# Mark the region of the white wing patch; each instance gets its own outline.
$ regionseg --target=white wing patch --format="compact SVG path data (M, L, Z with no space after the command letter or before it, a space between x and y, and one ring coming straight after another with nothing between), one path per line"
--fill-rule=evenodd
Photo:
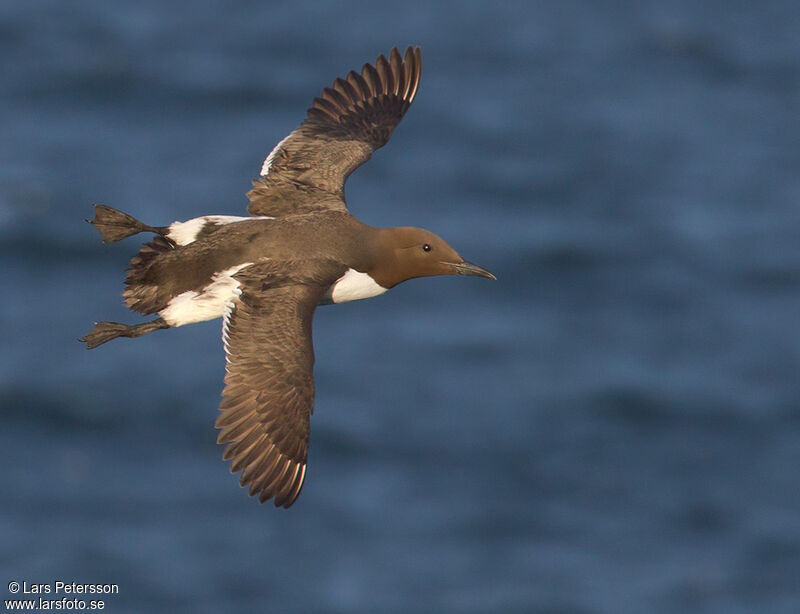
M283 145L291 136L290 134L279 142L268 155L264 161L261 170L260 174L262 177L268 174L274 160Z
M380 295L388 290L381 286L368 274L351 268L331 286L330 294L332 303L340 303L369 298Z
M158 313L169 325L174 327L213 319L224 316L232 302L240 293L239 288L240 284L233 276L242 269L254 263L247 262L216 273L212 278L211 282L200 291L186 291L172 298L167 306Z
M239 216L211 215L191 219L183 222L173 222L169 227L168 238L180 246L189 244L195 240L206 224L212 224L221 225L257 219L275 219L267 216Z

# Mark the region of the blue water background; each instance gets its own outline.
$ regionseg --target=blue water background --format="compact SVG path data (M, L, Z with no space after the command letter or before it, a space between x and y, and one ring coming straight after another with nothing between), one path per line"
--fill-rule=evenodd
M361 2L205 2L6 0L0 4L0 225L2 352L0 375L0 593L9 581L118 582L121 594L107 598L109 612L339 612L800 613L800 11L796 2ZM140 240L104 246L85 220L95 202L110 204L156 225L209 213L244 214L245 192L271 147L297 125L322 86L392 47L421 44L425 70L417 100L387 147L351 177L347 190L351 211L371 225L419 225L443 235L463 256L496 272L499 282L457 277L414 280L370 301L319 310L315 322L317 399L306 488L290 511L257 505L228 473L213 429L224 369L218 321L121 341L87 352L76 340L97 320L142 321L120 303L123 271Z

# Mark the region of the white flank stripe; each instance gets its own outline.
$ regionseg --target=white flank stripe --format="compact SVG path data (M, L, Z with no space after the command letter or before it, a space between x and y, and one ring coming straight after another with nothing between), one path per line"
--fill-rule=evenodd
M333 303L340 303L369 298L379 295L387 291L387 289L381 286L369 275L351 268L340 278L334 283L331 289L331 299Z
M212 278L211 283L199 291L187 291L175 296L159 314L172 327L214 319L224 315L227 307L240 293L239 282L232 277L242 269L254 263L248 262L230 268L217 273Z
M168 238L172 240L178 245L185 245L193 242L200 231L207 221L201 217L182 222L173 222L169 227Z
M207 223L221 225L257 219L275 219L267 216L238 216L216 215L209 215L188 220L184 222L173 222L169 227L168 238L172 240L179 246L186 245L193 242Z
M279 142L268 155L264 161L261 170L260 174L262 177L268 174L274 160L283 144L290 138L291 134L290 134Z

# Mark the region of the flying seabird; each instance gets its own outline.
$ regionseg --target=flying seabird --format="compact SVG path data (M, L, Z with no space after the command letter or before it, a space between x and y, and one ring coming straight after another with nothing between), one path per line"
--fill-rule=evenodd
M91 349L117 337L137 337L153 331L223 317L222 336L226 354L225 384L217 423L219 444L227 444L223 457L252 496L288 508L297 499L305 479L310 422L314 401L312 319L316 305L341 303L376 296L406 280L426 276L457 274L496 279L489 271L466 261L438 235L414 227L372 228L350 215L343 196L346 178L386 142L416 96L421 74L421 50L409 46L402 57L395 47L387 59L381 54L375 63L337 79L315 99L303 122L268 154L248 196L250 217L210 215L162 226L149 226L122 212L103 205L95 205L94 224L107 244L144 231L156 234L132 259L125 280L124 301L132 311L159 317L138 325L99 321L82 340Z

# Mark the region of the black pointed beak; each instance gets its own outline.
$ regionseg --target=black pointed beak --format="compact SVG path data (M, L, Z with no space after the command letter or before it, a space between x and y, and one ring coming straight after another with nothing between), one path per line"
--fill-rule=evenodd
M494 280L497 279L491 272L477 265L465 261L458 263L443 263L452 268L455 274L474 276L482 277Z

